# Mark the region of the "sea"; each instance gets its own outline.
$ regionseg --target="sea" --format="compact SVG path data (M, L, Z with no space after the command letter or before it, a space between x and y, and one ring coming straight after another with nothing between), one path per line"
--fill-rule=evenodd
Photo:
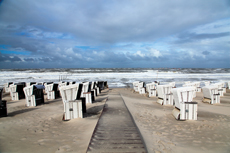
M181 87L186 81L197 82L201 82L201 87L204 86L204 81L211 81L212 83L221 82L226 82L230 81L230 69L228 68L174 68L80 68L82 69L76 68L69 69L62 68L58 69L0 69L0 86L3 87L5 83L10 82L15 82L13 83L22 82L56 82L65 81L69 82L73 81L77 82L96 81L107 81L110 88L123 88L132 87L132 83L135 81L142 81L146 84L154 81L158 81L162 84L166 84L170 82L176 82L176 87Z

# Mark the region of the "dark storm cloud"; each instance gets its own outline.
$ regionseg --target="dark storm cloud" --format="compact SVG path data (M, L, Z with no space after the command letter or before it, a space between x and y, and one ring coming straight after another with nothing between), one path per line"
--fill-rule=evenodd
M2 55L0 52L0 61L3 62L18 62L22 61L19 57L15 56L10 55L12 56L6 55Z
M209 55L211 53L207 51L203 51L202 54L205 55Z
M224 32L220 33L208 33L204 34L188 33L183 33L178 36L178 39L180 39L175 42L177 43L182 43L194 41L205 39L212 39L219 38L223 37L230 36L230 32Z
M8 0L1 3L0 8L0 44L7 47L0 49L5 52L10 50L19 54L1 54L1 62L6 61L17 61L23 63L25 67L27 62L39 66L39 62L46 63L46 65L59 66L62 64L68 67L74 65L80 65L89 67L97 62L96 66L102 66L108 64L115 67L124 64L131 64L141 62L142 66L147 66L154 62L164 63L183 61L185 57L189 59L196 57L196 53L192 54L190 50L195 50L205 56L209 54L203 50L208 50L213 56L218 50L225 54L229 46L223 43L210 44L204 47L198 43L190 43L199 40L229 37L230 33L226 31L211 33L209 32L201 34L189 31L192 28L226 18L230 17L229 0L218 1L214 0L205 0L183 1L179 0L173 1L167 1L147 0L143 1L135 0L131 1L127 0L118 1L114 0L108 1L101 0L95 1L78 1L74 0L62 1L52 1L42 0L38 1L22 0ZM171 47L161 49L154 48L151 43L159 42L162 38L171 36L176 35L178 40L166 45ZM185 52L189 51L189 54L185 56L181 53L177 53L177 49ZM226 27L221 25L214 25L216 29Z

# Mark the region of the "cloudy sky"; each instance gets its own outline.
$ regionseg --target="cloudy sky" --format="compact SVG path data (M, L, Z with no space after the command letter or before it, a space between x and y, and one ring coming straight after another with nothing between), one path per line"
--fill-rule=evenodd
M131 0L50 0L0 0L0 68L107 68L114 67L118 68L139 67L156 68L161 67L192 68L230 68L230 1L228 0Z

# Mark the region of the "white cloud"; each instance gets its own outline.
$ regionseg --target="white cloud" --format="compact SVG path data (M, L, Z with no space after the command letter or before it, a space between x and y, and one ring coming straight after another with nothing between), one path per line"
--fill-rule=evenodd
M149 48L150 56L152 56L157 58L161 56L162 56L159 50L158 50L151 48L150 50Z
M137 55L141 57L145 57L145 54L140 51L138 51L133 55Z

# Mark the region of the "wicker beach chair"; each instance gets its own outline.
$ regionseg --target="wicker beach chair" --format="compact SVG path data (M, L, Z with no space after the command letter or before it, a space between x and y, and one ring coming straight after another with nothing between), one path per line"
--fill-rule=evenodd
M146 85L146 90L148 93L149 97L154 97L152 96L156 97L156 92L157 86L158 84L154 82L147 84Z
M175 107L172 112L173 116L178 120L197 120L197 102L193 102L193 92L195 92L195 87L182 87L178 88L174 88L172 91L174 97Z
M223 82L220 82L216 83L210 85L218 86L218 91L220 95L220 96L224 96L224 93L226 93L225 83Z
M208 86L206 86L202 88L203 96L203 100L201 101L206 102L212 104L219 104L220 102L220 91L219 93L218 89L219 91L218 86L212 85Z
M158 95L157 102L158 103L162 105L173 105L173 96L172 92L171 92L173 88L172 85L168 84L169 85L158 85L157 87L157 91Z
M13 82L9 82L4 84L4 89L6 93L9 93L10 91L10 85L14 83Z
M89 87L91 87L89 82L85 82L85 84L84 82L82 86L81 97L85 97L86 104L87 103L92 103L94 99L92 93L91 92L91 88Z
M53 84L49 84L45 86L45 88L47 95L47 99L55 99L59 97L60 97L60 91L58 89L58 84L56 83L51 83Z
M30 85L32 86L24 87L23 89L25 94L26 100L26 106L36 106L40 104L44 104L44 98L43 89L46 88L42 85Z
M133 81L133 88L135 92L139 92L138 89L138 87L139 81L135 81L134 83Z
M63 119L66 120L68 120L76 118L83 118L83 108L82 101L80 100L75 100L77 99L78 87L79 85L77 84L73 84L75 85L72 85L60 87L60 91L63 103L64 109L64 115Z

